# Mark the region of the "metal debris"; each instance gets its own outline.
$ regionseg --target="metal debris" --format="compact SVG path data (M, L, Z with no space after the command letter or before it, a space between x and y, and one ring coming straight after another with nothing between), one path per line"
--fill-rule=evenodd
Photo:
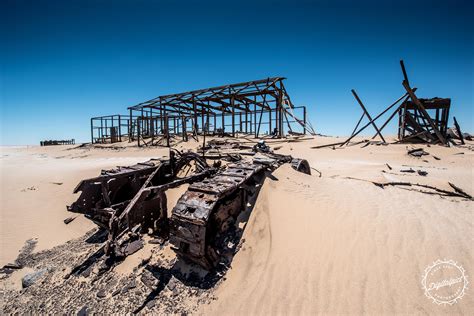
M68 224L74 220L75 220L77 216L73 216L75 217L69 217L63 220L65 221L63 221L66 225Z
M407 154L416 157L421 157L425 155L429 155L429 153L423 150L425 149L422 148L418 148L414 149L408 150Z
M221 262L220 250L231 241L226 239L239 214L247 208L249 196L257 196L260 184L267 174L285 163L291 164L292 168L300 172L311 174L311 168L305 159L295 159L290 156L275 154L263 141L253 148L254 154L251 159L240 159L236 162L225 164L219 160L211 166L197 153L170 150L170 159L154 159L131 166L102 171L100 176L81 181L75 189L75 193L81 192L79 198L67 209L72 212L80 213L108 231L108 237L103 249L106 254L113 258L125 257L137 251L143 246L142 235L149 232L156 238L148 243L162 243L168 239L178 255L199 264L207 269L211 269ZM168 219L166 190L177 187L183 184L190 184L173 209L171 218ZM229 145L215 142L210 144L214 149Z

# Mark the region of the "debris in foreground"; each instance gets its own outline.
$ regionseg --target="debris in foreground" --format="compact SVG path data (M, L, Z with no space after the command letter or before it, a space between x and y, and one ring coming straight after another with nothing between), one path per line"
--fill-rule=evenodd
M75 217L69 217L65 219L63 220L65 221L63 221L66 225L70 223L74 220L75 220L77 216L73 216Z
M410 155L416 157L421 157L425 155L429 155L430 154L422 149L424 148L415 148L417 149L412 149L408 151L408 155Z

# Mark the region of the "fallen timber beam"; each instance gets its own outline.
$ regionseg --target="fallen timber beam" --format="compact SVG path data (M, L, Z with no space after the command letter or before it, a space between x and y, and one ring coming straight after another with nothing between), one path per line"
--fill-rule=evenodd
M391 181L393 182L380 182L362 179L351 177L345 177L345 179L353 180L357 180L371 183L382 189L389 186L399 187L397 186L406 187L417 187L429 189L435 192L428 191L416 190L417 189L412 190L408 189L406 190L414 191L427 194L434 194L442 196L458 197L463 198L470 200L473 200L474 198L453 184L448 182L448 183L455 191L449 191L442 189L429 185L417 183L405 182Z
M312 149L317 149L322 148L335 146L342 145L346 143L346 141L342 141L344 142L339 142L327 144L315 146L309 147Z

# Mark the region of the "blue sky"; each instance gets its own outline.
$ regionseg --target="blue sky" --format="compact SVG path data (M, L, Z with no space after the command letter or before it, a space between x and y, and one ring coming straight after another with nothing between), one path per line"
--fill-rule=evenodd
M451 122L454 114L464 130L474 132L473 103L473 6L472 1L292 1L207 2L203 1L20 1L3 1L0 5L1 42L0 63L1 145L36 144L43 139L74 138L78 141L90 141L89 120L91 116L125 113L127 107L160 95L275 76L287 76L286 87L296 105L306 105L309 110L309 118L319 133L335 135L349 135L362 112L349 90L355 89L373 116L404 93L399 60L404 59L412 86L418 87L418 97L452 97ZM395 133L395 121L384 133Z

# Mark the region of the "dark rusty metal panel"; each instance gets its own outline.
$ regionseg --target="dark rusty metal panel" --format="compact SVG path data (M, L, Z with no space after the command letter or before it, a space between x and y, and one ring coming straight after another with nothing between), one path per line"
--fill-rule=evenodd
M67 208L72 212L81 213L108 231L108 240L105 246L105 253L112 256L125 256L138 250L141 245L137 240L141 239L141 235L151 229L153 233L169 240L177 254L209 269L215 266L220 260L219 250L229 231L234 225L238 216L245 208L249 193L265 175L266 171L274 170L283 163L290 163L295 170L310 174L310 169L307 161L273 153L265 144L260 144L265 150L252 160L244 160L224 166L219 164L212 168L196 152L181 153L171 150L169 159L152 160L131 166L102 171L100 176L81 181L73 192L82 191L77 201ZM185 183L190 184L187 190L179 199L172 211L172 216L168 220L167 213L166 190L179 186ZM193 163L194 169L192 175L182 174Z

